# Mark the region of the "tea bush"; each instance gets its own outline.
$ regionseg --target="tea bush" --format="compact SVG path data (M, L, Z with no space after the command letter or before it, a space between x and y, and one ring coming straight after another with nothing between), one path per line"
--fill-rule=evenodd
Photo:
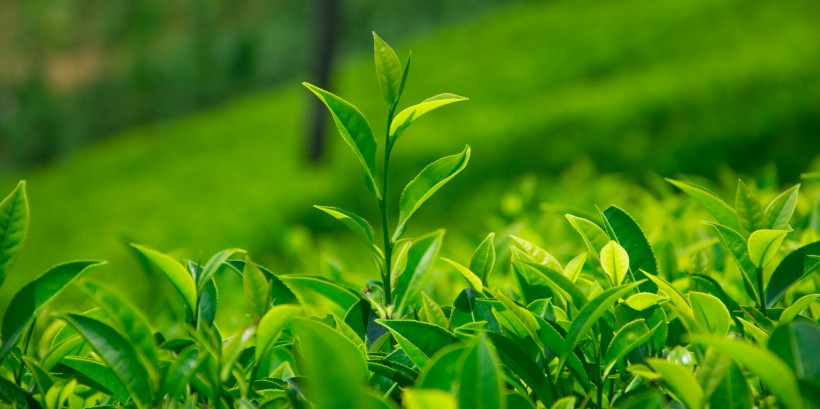
M378 232L366 219L340 207L315 206L350 229L370 251L372 278L357 289L322 276L273 271L255 263L242 249L225 249L204 262L182 261L138 243L132 247L173 285L176 305L163 320L146 314L117 292L83 275L103 262L75 261L55 266L25 285L12 299L1 326L0 397L8 407L73 407L405 408L641 408L684 407L689 408L820 407L820 357L811 350L820 344L818 274L820 255L818 199L805 201L797 184L780 193L759 190L738 180L733 204L695 183L669 179L667 184L683 193L648 201L642 212L656 212L662 238L651 244L645 229L625 209L612 205L591 214L566 213L566 222L576 234L558 237L563 247L558 257L519 235L489 233L468 259L440 258L445 230L407 238L407 226L424 203L468 165L470 148L432 162L403 188L396 203L389 174L391 154L414 121L433 110L467 98L444 93L398 110L410 67L410 56L403 65L393 49L374 34L376 73L388 112L381 146L363 113L344 99L310 84L304 85L326 105L340 133L362 167L365 183L379 209ZM5 278L26 237L29 215L24 181L0 205L0 284ZM244 328L225 334L215 316L220 305L243 302L221 293L215 278L222 275L241 276L246 316ZM47 304L69 286L79 287L95 305L87 311L51 311ZM711 214L705 230L687 214L694 205ZM439 259L458 275L458 281L433 274ZM806 181L813 184L818 175L805 174Z

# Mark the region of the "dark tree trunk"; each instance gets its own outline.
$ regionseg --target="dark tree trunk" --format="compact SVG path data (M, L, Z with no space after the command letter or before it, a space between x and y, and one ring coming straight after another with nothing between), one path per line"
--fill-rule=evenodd
M324 89L330 89L330 78L332 71L336 46L336 29L339 16L338 9L338 0L317 0L318 9L316 13L317 36L316 43L318 58L315 62L313 77L316 85ZM325 130L327 122L326 108L319 100L313 99L310 122L308 128L307 142L308 146L308 158L311 163L317 163L322 159L326 145L325 136Z

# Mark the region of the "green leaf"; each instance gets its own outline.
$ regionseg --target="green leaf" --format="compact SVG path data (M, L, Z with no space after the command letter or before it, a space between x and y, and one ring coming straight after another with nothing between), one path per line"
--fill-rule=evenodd
M816 381L820 381L820 357L817 353L817 348L820 344L820 327L813 323L803 322L794 322L778 326L772 333L768 341L768 349L774 353L790 367L798 379L808 379Z
M202 270L200 275L196 278L197 289L201 291L215 275L220 268L227 262L230 257L238 253L244 253L245 251L241 249L232 248L223 250L212 256L206 263Z
M258 325L260 319L267 311L270 305L269 298L269 285L266 277L247 256L243 272L243 290L245 297L253 322Z
M473 253L470 263L470 270L481 276L481 282L486 283L489 276L495 264L496 258L496 253L494 245L494 241L495 233L491 232L479 245Z
M399 221L392 239L394 241L398 240L403 234L406 228L406 224L409 219L418 209L421 205L446 183L465 168L470 158L470 147L466 146L461 153L441 158L424 168L414 179L409 182L402 192L399 201Z
M221 360L220 378L222 382L226 382L229 378L234 364L239 359L240 355L247 346L255 332L253 326L245 329L238 334L226 340L223 344L222 351L220 356Z
M489 330L494 331L499 331L498 323L493 313L492 307L486 303L478 302L478 298L481 294L471 288L467 288L458 294L454 302L450 315L450 328L457 328L463 325L474 322L486 321Z
M518 257L523 261L529 261L538 264L547 266L556 271L563 271L563 268L556 258L551 254L542 248L531 242L511 234L509 237L513 240L513 245L519 249L523 250L523 254L519 252L513 255L523 255L526 257Z
M614 403L614 408L619 409L661 409L667 407L667 401L665 397L661 392L654 388L640 388L632 390L617 398Z
M499 290L495 289L487 289L490 293L501 305L494 304L495 312L495 316L499 322L513 333L523 338L529 337L538 343L539 339L537 331L539 327L535 315L524 307L517 304Z
M101 358L116 375L121 384L126 388L138 407L149 407L153 401L152 387L149 381L148 372L140 360L134 347L125 337L109 326L92 318L77 314L67 314L66 319L86 340Z
M741 233L743 233L744 237L748 237L750 233L766 227L766 223L762 209L759 201L752 191L744 184L742 180L738 180L738 184L735 202L735 208Z
M193 346L180 352L171 363L166 373L162 384L161 395L167 394L172 398L178 398L184 387L188 385L190 379L194 376L197 369L204 360L204 354L201 353Z
M374 51L376 74L380 87L384 95L385 101L388 106L391 106L397 102L400 96L399 91L402 79L402 68L399 59L394 50L373 31L374 43Z
M557 330L549 323L540 317L536 316L536 320L539 325L539 334L541 343L549 349L551 355L562 351L566 344L565 340ZM578 381L583 390L588 391L590 387L590 381L586 372L584 369L584 365L575 353L569 353L567 360L567 366L571 373Z
M426 294L422 291L422 311L425 315L429 323L436 325L444 329L448 328L448 320L446 316L439 305Z
M723 335L727 334L731 324L731 315L722 302L716 297L710 294L691 291L688 294L695 320L703 330L714 334Z
M655 283L658 287L669 299L674 306L684 313L691 317L695 316L689 304L684 297L683 294L662 278L658 276L650 276L646 276Z
M308 83L302 84L316 95L328 108L342 138L351 148L364 169L368 187L377 198L382 199L375 177L376 173L376 156L377 144L372 129L364 116L355 106L333 94Z
M365 242L368 247L383 259L383 256L380 249L374 244L375 237L373 228L366 220L355 214L347 211L341 208L315 205L314 207L330 215L340 221Z
M678 400L690 409L699 409L703 407L703 391L693 375L689 370L682 366L665 360L655 358L651 358L646 361L663 379Z
M614 335L609 345L606 350L604 362L605 367L604 372L605 376L608 375L617 362L625 357L631 351L648 341L660 326L660 323L650 330L644 319L638 319L627 324L620 328Z
M571 282L575 282L582 271L585 262L587 258L587 253L585 252L580 254L571 260L565 267L563 273Z
M427 99L417 104L407 108L398 113L394 118L391 124L390 131L390 142L394 143L409 126L416 120L427 113L440 107L457 102L469 100L468 98L453 94L447 93L443 93Z
M815 271L820 265L820 261L811 259L806 256L811 255L820 255L820 241L818 241L804 246L792 252L785 257L775 269L770 278L765 291L765 299L768 307L773 307L791 286L799 280Z
M26 192L26 182L21 180L11 193L0 202L0 285L2 285L16 257L24 243L28 228L29 220L29 207Z
M588 253L597 258L599 257L599 249L603 248L610 240L609 236L606 233L599 225L587 219L569 214L565 214L565 216L572 226L579 234L582 238L588 249Z
M58 265L50 269L26 285L14 295L3 316L2 329L3 346L0 358L4 357L20 338L27 327L37 315L46 303L50 301L78 277L92 269L106 263L97 261L77 261Z
M480 333L464 351L460 361L459 385L457 395L459 408L494 409L506 409L506 400L503 393L503 371L500 360L488 341L486 335Z
M772 200L766 208L764 212L768 223L768 228L776 230L788 230L789 223L797 204L800 183L783 192Z
M451 394L441 390L433 389L408 389L404 391L402 401L406 409L427 409L431 408L442 409L458 409L457 403L455 399Z
M718 223L726 226L734 230L740 230L737 218L737 214L733 208L713 193L702 187L692 184L680 181L669 179L665 179L670 183L676 186L698 202L716 219Z
M757 277L757 270L749 255L748 247L746 241L740 233L726 226L718 224L708 224L715 229L721 242L728 251L738 266L744 281L744 287L751 298L759 300L762 295L758 294L755 284Z
M126 402L129 397L129 392L112 369L103 363L89 358L75 357L66 357L60 362L88 378L96 384L101 386L113 396L117 400L121 402Z
M668 298L652 293L648 293L643 292L632 295L625 300L626 304L631 308L640 311L642 311L646 309L659 304L669 299Z
M658 269L657 262L651 247L642 230L635 220L625 211L615 206L611 206L602 212L607 224L614 233L613 239L619 243L629 255L629 269L633 274L633 279L639 279L637 273L641 270L654 275L658 275Z
M611 280L614 285L620 285L624 280L629 269L629 256L624 248L615 241L612 240L600 250L600 258L602 267Z
M410 320L382 320L380 319L375 321L388 329L413 363L421 369L433 355L445 346L458 342L458 339L448 331L436 325Z
M729 355L744 366L761 380L766 387L773 392L783 406L787 408L795 409L803 407L796 379L790 368L779 358L774 354L762 348L748 342L711 335L704 335L696 334L691 337L691 342L700 344L714 348L725 354Z
M796 301L790 306L784 310L779 319L780 323L785 324L791 322L795 318L804 310L810 305L819 299L820 299L820 294L809 294L802 297Z
M588 302L587 298L581 290L568 278L560 272L553 269L546 265L524 262L514 262L524 266L521 270L526 276L527 280L532 284L545 284L558 293L570 300L575 307L579 309ZM536 274L526 274L533 271Z
M299 372L310 378L311 382L305 385L307 398L320 409L372 408L376 407L366 392L366 383L369 373L366 363L361 354L353 343L338 332L323 324L309 319L297 319L292 322L293 331L298 340L299 348L296 361Z
M290 323L294 318L302 313L302 308L296 305L285 304L275 306L269 309L261 319L256 331L256 362L260 362L265 353L271 348L281 333Z
M450 345L441 349L429 359L428 363L421 371L416 384L417 388L422 389L436 389L449 392L454 391L457 386L457 372L464 349L464 344L459 343Z
M395 303L396 307L394 311L394 316L402 316L407 308L409 307L420 290L425 278L431 270L439 254L445 232L444 230L437 230L414 241L407 254L407 263L404 270L398 278L394 291Z
M483 289L483 284L481 279L472 271L466 267L454 261L447 258L442 257L441 259L454 267L463 277L467 281L471 288L482 293Z
M36 384L41 396L45 396L46 392L51 388L54 383L54 380L45 368L33 358L29 356L23 356L22 358Z
M12 407L28 408L35 409L41 409L42 407L39 402L32 397L30 393L24 390L9 380L0 377L0 401L4 401L13 405Z
M573 396L568 396L560 399L555 402L551 407L551 409L575 409L576 398Z
M199 297L198 314L199 323L204 323L209 326L213 326L215 320L218 303L218 292L215 281L212 277L205 283L200 291Z
M280 280L285 284L287 288L297 290L307 290L329 301L338 307L335 311L338 315L342 315L355 303L360 299L359 295L352 291L330 280L323 277L306 275L292 275L279 275ZM303 299L312 299L309 297L303 297Z
M769 230L765 229L752 232L748 240L748 246L749 256L753 264L761 269L767 265L776 254L780 246L788 231L782 230Z
M97 301L100 306L104 309L108 316L135 347L150 374L152 380L158 378L155 369L158 364L156 345L153 333L147 319L141 311L128 300L113 290L95 283L87 282L82 285Z
M733 361L731 357L720 352L712 348L707 348L705 353L699 363L696 375L697 380L703 391L704 399L709 399L713 392L720 387L723 378L729 370Z
M754 402L753 395L745 376L743 372L734 361L730 360L728 369L721 379L720 383L711 395L709 399L710 408L742 409L746 409L754 407Z
M496 351L507 368L524 381L533 391L542 402L550 402L555 399L551 394L545 372L522 348L519 344L506 337L498 333L488 332L487 335L496 347Z
M160 269L171 282L182 297L185 304L193 314L196 310L197 288L193 278L181 263L173 258L156 250L136 244L131 245Z
M622 296L635 289L638 283L631 283L620 286L610 288L597 296L585 304L578 313L572 322L567 334L564 346L560 352L559 364L558 367L560 372L573 350L581 340L583 335L596 323L598 319L618 301Z

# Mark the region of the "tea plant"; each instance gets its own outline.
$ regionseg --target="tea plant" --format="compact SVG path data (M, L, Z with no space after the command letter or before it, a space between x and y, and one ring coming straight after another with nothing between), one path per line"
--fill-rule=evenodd
M697 184L668 180L688 196L681 204L698 203L715 218L707 224L710 236L689 236L677 254L658 256L641 226L623 209L612 205L594 215L565 215L576 236L563 239L577 250L565 263L532 241L510 235L509 257L497 250L495 233L488 234L468 260L440 259L461 278L456 298L444 304L424 291L450 285L444 280L431 281L444 239L444 229L414 238L405 238L408 221L424 202L468 164L470 149L439 159L420 171L391 207L389 174L391 151L411 124L429 111L466 98L444 93L397 112L411 60L402 65L392 48L374 34L376 73L388 109L379 170L376 137L362 113L339 96L305 83L306 87L325 103L341 135L363 167L365 182L380 210L381 241L367 220L338 207L316 206L348 227L368 248L379 278L368 281L362 291L320 276L282 273L258 265L241 249L226 249L202 263L179 260L147 246L132 245L137 252L173 285L177 308L167 311L171 324L143 312L125 297L84 275L102 262L78 261L57 265L31 281L14 296L3 318L1 333L0 399L6 406L41 408L83 407L320 408L685 408L820 407L820 357L811 350L820 344L818 202L800 210L799 184L781 193L764 207L753 189L739 181L733 205ZM24 182L0 204L0 284L24 242L29 216ZM219 305L236 299L220 293L216 278L227 273L241 277L247 315L241 330L226 334L215 317ZM95 307L83 312L59 311L48 315L45 308L64 288L77 285ZM691 257L688 269L676 268L667 258ZM671 239L677 232L663 231Z

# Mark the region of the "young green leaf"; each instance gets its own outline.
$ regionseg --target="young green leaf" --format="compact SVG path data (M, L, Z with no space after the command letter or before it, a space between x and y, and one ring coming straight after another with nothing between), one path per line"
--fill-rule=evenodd
M676 186L698 202L716 219L718 223L726 226L734 230L739 230L740 227L738 223L737 214L733 208L713 193L702 187L692 184L680 181L669 179L665 179L670 183Z
M205 357L204 353L200 352L196 347L192 346L178 353L175 358L170 364L163 380L160 395L164 395L168 394L171 398L178 398L182 391L183 387L187 386L198 368L203 362Z
M470 158L470 147L466 146L462 153L444 157L432 163L423 169L402 191L399 202L399 221L392 239L396 241L403 235L408 220L424 202L446 183L465 168Z
M407 409L427 409L431 408L442 409L458 409L457 403L453 395L444 391L433 389L408 389L403 392L403 403Z
M535 284L544 284L565 297L578 309L584 306L588 301L586 296L578 287L559 271L556 271L548 266L529 262L519 262L513 262L522 266L520 270L526 277L529 282Z
M620 285L624 280L629 269L629 256L624 248L615 241L612 240L601 249L600 254L601 265L604 270L614 285Z
M493 314L492 307L486 303L478 302L479 297L481 294L471 288L467 288L458 294L454 302L450 315L450 328L457 328L469 323L486 321L489 330L494 331L499 331L498 323Z
M194 279L180 262L173 258L156 250L136 244L131 245L161 270L177 290L191 313L196 311L197 297L197 287Z
M759 300L762 295L757 292L755 284L757 277L757 270L749 255L748 247L746 241L740 233L724 225L706 223L714 228L721 242L728 251L738 266L744 281L744 286L751 299Z
M48 302L57 295L79 276L105 263L97 261L79 261L56 265L26 285L14 295L3 316L2 329L3 348L0 354L0 359L6 356L22 335L25 330L43 307Z
M519 249L524 251L522 252L514 252L513 255L518 259L535 263L547 266L556 271L563 271L563 268L556 258L551 254L537 245L529 241L511 234L509 237L513 240L514 249ZM522 255L525 257L517 257Z
M153 399L153 389L149 381L148 372L140 360L134 347L128 340L111 327L92 318L77 314L68 314L65 319L80 333L116 375L118 380L128 391L137 407L148 407L152 405Z
M813 303L820 299L820 294L809 294L802 297L796 301L791 305L784 310L779 319L780 323L785 324L789 323L793 320L804 310Z
M457 102L469 100L468 98L448 93L444 93L429 98L417 104L407 108L398 113L394 118L390 130L390 143L394 143L411 124L420 117L431 111L443 106Z
M448 329L448 321L446 316L439 305L426 294L422 291L422 311L426 316L429 323L436 325L444 329Z
M374 231L371 225L364 219L353 213L337 207L321 206L315 205L314 207L326 213L340 221L364 241L369 248L383 258L381 251L375 244Z
M396 307L394 311L394 316L401 316L404 312L411 304L420 290L423 282L438 256L443 240L444 230L439 230L415 240L408 251L406 267L399 277L394 290L395 300Z
M684 297L682 293L661 277L657 276L646 276L658 286L659 290L665 294L676 308L691 317L695 316L689 304Z
M269 284L266 277L256 266L251 260L250 256L246 256L246 260L243 272L243 290L248 308L251 314L252 320L257 325L260 319L267 311L270 305L269 298Z
M333 94L308 83L302 84L316 95L328 108L342 137L352 150L364 169L368 187L375 196L380 199L381 195L376 180L376 155L377 145L372 129L364 116L355 106Z
M398 100L400 96L399 91L402 79L402 68L398 57L393 49L373 31L374 43L374 54L377 79L384 95L385 101L388 106L394 105Z
M745 375L735 362L730 359L728 362L728 368L714 391L709 398L709 404L711 408L744 409L754 407L754 401L751 389Z
M721 352L731 356L759 378L768 389L772 391L784 407L792 409L802 408L803 404L794 373L783 361L774 354L758 346L744 341L729 339L721 336L692 334L691 342L715 348Z
M576 398L573 396L568 396L560 399L556 401L551 407L551 409L575 409Z
M581 340L583 335L591 328L604 313L608 310L624 295L635 289L638 283L631 283L620 286L612 287L597 296L585 304L578 313L572 322L567 334L564 347L561 349L560 354L558 368L562 369L569 356L577 345Z
M458 404L460 408L495 409L506 409L506 400L503 393L503 385L504 373L498 356L483 333L480 333L465 350L460 361L459 383L457 395Z
M479 292L483 292L483 284L481 279L472 271L466 267L454 261L447 258L442 257L441 259L454 267L463 277L467 281L471 288Z
M461 342L444 347L430 358L427 365L423 367L416 383L416 388L427 390L432 389L436 389L448 392L454 392L457 385L457 371L465 346Z
M261 319L256 331L256 347L255 351L257 363L261 361L263 356L279 337L283 329L285 329L295 317L302 313L302 308L298 306L287 304L275 306L269 309Z
M221 251L211 257L202 268L201 274L197 276L195 274L195 280L197 285L197 289L201 291L206 284L214 277L217 272L230 257L238 253L245 253L243 249L229 248Z
M783 192L773 199L766 208L764 212L768 223L768 228L776 230L788 230L789 222L793 214L797 204L798 195L800 183Z
M604 376L608 375L618 361L625 357L631 351L648 341L661 324L655 326L650 330L644 319L638 319L627 324L620 328L614 335L609 345L606 350L604 361Z
M807 255L820 255L820 240L806 245L792 252L785 257L775 269L770 278L765 291L765 300L768 307L773 307L792 285L813 272L820 268L820 260L813 260Z
M712 295L700 292L690 291L688 294L693 313L694 311L695 320L704 331L724 336L728 331L730 327L732 319L730 314L723 303L716 297Z
M788 232L784 230L772 230L764 229L752 232L748 240L748 246L749 256L753 264L757 267L763 269L776 254L783 240Z
M496 258L496 253L493 241L496 234L491 232L479 245L473 253L470 263L470 270L474 272L481 277L481 281L485 284L495 264Z
M292 324L293 331L299 342L299 349L296 362L300 372L312 381L306 385L305 395L317 408L332 409L363 408L368 409L377 407L368 395L365 384L369 373L365 361L354 344L338 332L319 322L307 319L296 319Z
M4 280L24 242L27 233L29 220L29 207L26 192L26 182L21 180L12 192L0 202L0 285L3 285Z
M487 335L495 346L499 357L507 368L524 381L529 386L542 402L552 402L554 398L549 388L548 380L544 371L522 348L519 344L504 336L499 333L492 332L488 332Z
M599 249L603 248L610 240L610 238L602 228L595 223L587 219L569 214L565 214L565 216L572 226L579 234L582 238L588 249L589 254L592 254L594 258L599 258Z
M410 320L382 320L380 319L375 321L389 330L410 359L417 367L422 368L433 355L442 348L448 345L458 342L458 339L448 331L436 325Z
M750 233L759 229L763 229L766 225L766 221L759 201L752 191L744 184L742 180L738 180L738 184L735 202L735 209L737 213L738 223L740 227L740 232L743 233L744 237L748 237Z
M646 361L655 371L659 373L665 382L678 400L690 409L698 409L703 407L703 391L693 375L689 370L682 366L665 360L655 358L651 358Z
M341 316L355 303L361 298L358 294L324 277L316 276L288 274L279 276L280 280L285 284L287 288L292 289L297 292L304 291L317 295L331 302L330 308L338 307L333 310ZM313 298L303 296L302 299L308 300ZM316 303L316 301L311 302Z
M587 253L585 252L580 254L571 260L565 267L563 272L566 277L573 283L576 281L582 270L587 258Z
M706 351L699 363L696 373L697 380L703 391L704 399L709 399L714 390L719 388L724 376L728 371L733 361L731 357L720 352L712 348L706 348Z
M626 299L625 303L631 308L640 311L642 311L646 309L659 304L669 299L658 294L641 292L636 294L632 295Z

